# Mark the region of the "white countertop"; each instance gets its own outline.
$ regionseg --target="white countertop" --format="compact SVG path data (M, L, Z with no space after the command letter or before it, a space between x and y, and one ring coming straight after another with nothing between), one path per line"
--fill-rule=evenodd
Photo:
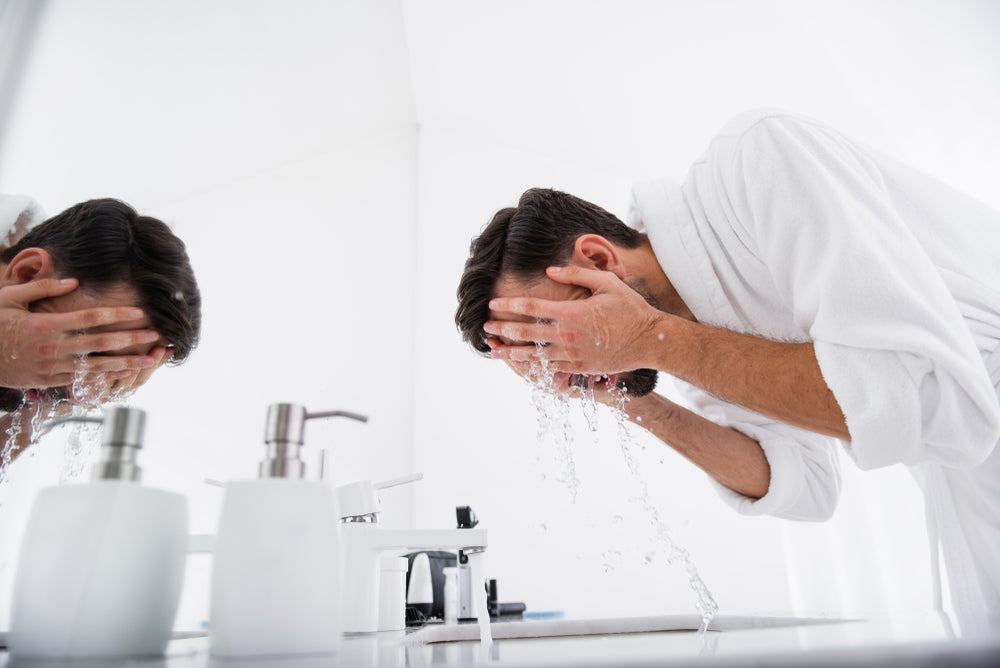
M802 667L849 666L856 668L895 666L933 666L991 668L1000 665L1000 635L956 640L935 615L904 621L838 621L812 620L803 626L788 626L785 618L721 616L714 626L723 630L705 632L657 630L597 633L603 630L690 628L681 616L601 620L572 620L550 627L550 632L580 632L588 634L528 638L503 636L526 634L507 623L494 624L494 643L487 649L477 640L438 642L438 638L456 637L432 626L414 633L381 633L346 637L340 655L315 657L283 657L237 660L216 660L209 656L207 637L184 638L172 641L165 658L129 661L127 665L139 668L271 668L402 668L476 666L558 668L598 666L631 667L685 665L712 667L775 666ZM0 668L70 665L79 668L110 665L106 662L22 663L0 652ZM476 625L462 625L460 631L478 639ZM545 633L544 621L520 623Z

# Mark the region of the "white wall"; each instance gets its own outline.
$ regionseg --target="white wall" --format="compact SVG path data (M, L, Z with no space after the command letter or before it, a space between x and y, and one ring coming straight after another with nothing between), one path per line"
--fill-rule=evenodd
M489 563L504 600L524 600L533 608L608 615L693 611L694 597L680 567L644 562L654 535L618 449L617 428L606 414L596 442L576 412L576 464L581 482L575 503L556 475L552 444L538 444L528 390L502 365L478 358L459 341L453 325L454 294L470 240L499 208L512 205L527 186L549 186L569 191L625 216L632 181L666 175L680 179L724 121L744 109L761 106L783 107L818 117L1000 207L995 185L1000 169L1000 130L992 119L1000 117L1000 10L989 2L642 2L510 2L485 5L456 2L406 2L414 87L421 126L416 342L415 454L418 467L443 479L416 496L416 521L425 524L451 516L454 505L470 503L491 532ZM644 481L679 543L688 549L723 611L853 615L903 613L929 606L928 559L920 495L902 468L859 474L845 458L845 495L834 520L820 525L738 517L722 506L700 472L660 444L638 435Z
M693 598L681 569L644 556L658 546L635 495L644 483L679 544L688 549L723 611L865 614L922 605L929 595L919 498L900 469L848 476L844 502L833 521L819 526L741 518L724 509L700 473L660 444L638 435L643 482L632 479L620 458L617 429L604 413L596 436L575 416L579 495L572 501L548 443L539 443L527 390L504 366L478 358L460 341L453 324L455 290L470 240L493 213L533 185L560 187L624 215L631 182L664 174L680 177L724 120L749 106L780 106L817 116L1000 207L994 184L1000 169L998 9L984 1L678 2L629 0L478 3L447 1L150 2L50 0L0 152L0 191L33 194L52 212L91 196L115 195L169 221L189 246L205 297L204 341L187 366L159 373L132 403L150 410L147 481L191 495L195 531L211 530L219 495L200 480L253 475L267 403L284 400L369 413L369 425L341 422L309 425L312 446L330 446L341 480L359 476L381 479L420 469L426 480L384 495L387 523L452 526L455 505L471 504L489 531L488 574L499 579L501 599L526 601L530 608L610 615L693 611ZM203 618L202 567L181 619L188 624ZM4 537L17 507L11 486L0 492ZM20 473L22 496L44 475Z

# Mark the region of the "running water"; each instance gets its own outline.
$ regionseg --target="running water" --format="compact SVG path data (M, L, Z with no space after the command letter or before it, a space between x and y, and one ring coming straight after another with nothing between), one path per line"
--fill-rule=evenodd
M483 560L484 552L470 552L468 556L474 601L473 603L478 621L481 645L484 651L489 649L492 644L492 632L486 592Z
M553 436L561 465L565 467L559 479L567 484L575 502L579 485L572 453L572 431L569 419L570 396L580 399L584 417L591 431L597 433L599 406L591 386L575 387L568 393L555 393L552 383L553 375L544 356L540 356L539 362L531 364L526 378L532 387L532 402L538 412L539 425L538 440L541 445L547 436ZM718 610L718 605L702 579L687 550L678 545L669 527L663 520L657 507L650 501L648 485L642 476L633 451L637 446L629 428L628 417L624 408L629 399L625 391L614 386L610 391L615 403L610 409L617 422L620 448L625 464L639 488L639 500L655 531L655 538L664 553L668 564L681 566L696 597L696 606L702 621L699 633L705 633ZM609 550L603 554L606 573L615 570L611 562L621 555ZM655 561L656 554L653 550L645 555L644 562L648 565Z

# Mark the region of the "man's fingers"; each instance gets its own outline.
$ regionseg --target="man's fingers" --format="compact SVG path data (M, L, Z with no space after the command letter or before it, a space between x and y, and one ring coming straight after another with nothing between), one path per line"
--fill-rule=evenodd
M47 314L59 330L67 332L81 330L122 323L141 320L144 316L144 312L136 307L96 307L71 312L56 314Z
M25 309L32 303L46 298L59 296L69 293L78 286L78 281L74 279L66 279L46 278L15 285L6 286L3 290L2 304L10 306L19 306Z
M156 365L156 358L149 355L117 355L109 356L95 355L82 360L81 366L88 373L103 374L121 372L126 375L152 368Z
M550 342L552 335L552 328L549 324L512 321L487 321L484 325L484 331L488 334L503 338L508 341L542 344Z
M552 319L553 315L558 312L559 302L527 297L510 297L506 298L494 298L489 303L489 307L492 311L522 315L544 320Z
M110 353L130 347L155 342L159 337L158 333L152 330L143 329L65 336L53 341L38 343L37 350L40 355L57 358L68 356L77 356L90 355L94 353ZM101 356L88 357L88 363L99 363ZM152 359L147 355L137 357L151 359L151 363L143 366L152 366Z
M546 271L547 276L557 282L584 287L595 293L608 285L607 281L612 277L617 277L612 272L569 265L564 267L548 267Z

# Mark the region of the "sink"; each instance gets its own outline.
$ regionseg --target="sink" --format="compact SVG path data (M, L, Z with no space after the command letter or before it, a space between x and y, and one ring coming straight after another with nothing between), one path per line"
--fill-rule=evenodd
M546 619L523 621L503 621L490 624L493 640L663 632L697 632L703 622L699 615L691 614L593 619ZM794 627L855 621L843 619L732 615L716 615L707 629L711 632ZM475 623L460 623L427 626L408 635L406 641L407 645L479 640L479 626Z

